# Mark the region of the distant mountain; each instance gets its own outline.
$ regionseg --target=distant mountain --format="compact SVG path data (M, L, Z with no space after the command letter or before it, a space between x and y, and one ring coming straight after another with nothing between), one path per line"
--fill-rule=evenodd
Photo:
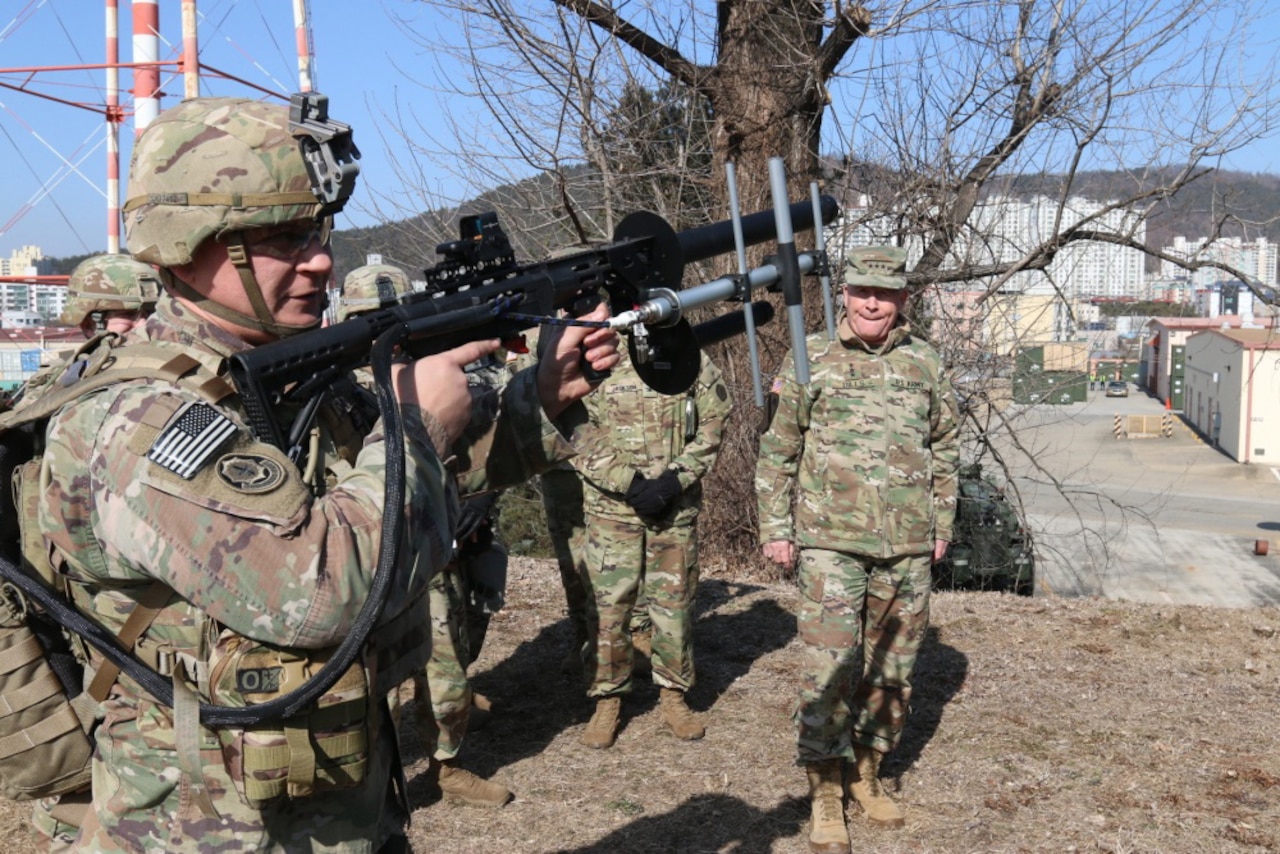
M1265 237L1274 242L1280 242L1280 176L1232 171L1216 171L1186 185L1173 198L1158 203L1147 223L1148 243L1159 246L1170 245L1173 237L1184 236L1192 240L1208 235L1225 209L1230 209L1234 217L1221 228L1224 236L1251 239ZM1153 171L1144 181L1127 172L1087 172L1076 176L1075 193L1090 199L1101 200L1129 197L1172 176L1172 170ZM1054 178L1028 178L1015 183L1015 187L1041 188L1055 184Z
M385 262L401 266L415 276L438 262L437 245L458 239L458 220L461 215L496 209L519 258L541 258L553 250L577 243L578 226L590 234L608 233L599 223L575 223L564 217L559 201L566 195L573 199L578 210L586 212L598 209L599 183L585 168L569 174L563 182L546 175L494 189L456 208L430 210L412 217L375 226L335 231L333 239L336 281L364 263L368 254L381 254ZM1230 207L1234 216L1222 229L1223 235L1255 239L1261 235L1280 243L1280 175L1218 171L1182 188L1174 198L1159 203L1147 223L1147 242L1157 246L1169 246L1176 235L1194 239L1208 235L1221 210ZM1096 172L1077 175L1075 193L1098 201L1128 196L1141 185L1130 172ZM1016 195L1052 192L1061 179L1042 175L1022 177L1012 182L1009 191ZM86 255L55 259L55 273L68 274Z

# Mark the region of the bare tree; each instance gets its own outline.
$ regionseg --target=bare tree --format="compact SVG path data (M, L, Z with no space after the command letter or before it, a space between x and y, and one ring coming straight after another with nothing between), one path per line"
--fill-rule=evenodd
M1208 180L1224 157L1273 131L1277 115L1273 62L1250 60L1248 48L1258 34L1249 0L905 0L878 6L798 0L722 0L715 4L576 0L422 0L463 24L466 43L443 47L427 32L417 34L438 59L434 88L474 96L474 113L416 116L393 107L391 118L417 156L464 171L478 190L499 187L522 212L539 207L550 225L534 234L562 242L606 238L628 198L619 186L635 179L609 146L619 108L638 92L675 92L704 103L711 120L711 157L689 169L674 156L652 203L671 214L689 201L669 184L710 188L708 220L723 218L721 163L736 161L747 209L765 207L765 159L780 154L798 185L820 176L846 200L866 198L866 210L843 227L876 223L883 238L914 249L913 283L923 288L970 287L980 305L1039 280L1071 304L1054 271L1074 244L1105 242L1158 256L1161 247L1146 245L1145 226L1181 187ZM711 545L744 555L755 547L750 480L757 418L739 357L725 350L718 354L740 402L736 430L708 494ZM1027 198L1049 199L1055 213L1014 241L978 214L995 197ZM1259 215L1241 211L1226 196L1215 203L1215 228L1223 233L1258 226ZM774 369L786 344L777 329L762 345L766 371ZM945 348L947 336L970 335L935 313L928 332ZM1117 170L1128 178L1099 193L1089 176ZM1079 216L1073 199L1090 196L1097 204ZM980 442L991 419L970 424ZM518 177L544 175L538 185L517 185ZM681 113L687 120L705 114L696 107Z

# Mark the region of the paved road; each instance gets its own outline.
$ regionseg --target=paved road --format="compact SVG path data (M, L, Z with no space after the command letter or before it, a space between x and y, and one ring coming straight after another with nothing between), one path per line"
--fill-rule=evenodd
M1245 607L1280 603L1280 472L1268 466L1241 466L1208 445L1175 416L1172 438L1116 439L1113 430L1116 414L1160 415L1164 410L1156 399L1132 390L1129 398L1108 398L1094 391L1087 402L1063 407L1013 408L1005 414L1016 425L1018 440L1036 461L1011 452L1009 439L999 443L1013 461L1013 487L1021 494L1037 545L1037 591L1069 595L1093 595L1137 601ZM1269 548L1266 557L1254 554L1258 540Z

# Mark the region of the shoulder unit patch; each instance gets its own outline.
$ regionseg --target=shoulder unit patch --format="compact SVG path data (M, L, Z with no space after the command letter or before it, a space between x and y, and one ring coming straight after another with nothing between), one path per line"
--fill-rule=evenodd
M223 482L240 492L254 494L265 493L273 490L284 482L286 473L282 464L268 457L255 454L232 454L223 455L217 462L215 471Z
M236 434L238 428L235 423L205 402L193 402L178 412L159 434L146 455L149 460L187 480L191 479L218 450L225 443Z

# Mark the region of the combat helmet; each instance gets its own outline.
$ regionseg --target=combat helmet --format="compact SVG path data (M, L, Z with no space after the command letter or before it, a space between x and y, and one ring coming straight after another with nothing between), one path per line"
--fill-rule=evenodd
M127 242L132 256L163 268L165 284L212 314L242 326L282 336L311 327L276 323L267 309L250 262L243 231L295 223L314 223L317 236L326 243L332 215L341 209L355 185L357 151L346 125L328 120L326 97L313 93L295 96L291 107L238 98L193 98L161 113L136 140L131 158L128 195L124 210ZM209 300L167 272L167 268L191 262L197 249L211 237L225 242L255 313L251 317Z
M68 281L68 298L60 320L67 325L79 326L94 313L117 310L146 312L154 308L160 290L160 280L156 271L150 266L123 254L100 254L82 261L73 271Z
M342 321L359 314L395 304L399 298L413 289L408 276L401 268L385 264L368 264L351 271L344 279L337 307L337 320Z

